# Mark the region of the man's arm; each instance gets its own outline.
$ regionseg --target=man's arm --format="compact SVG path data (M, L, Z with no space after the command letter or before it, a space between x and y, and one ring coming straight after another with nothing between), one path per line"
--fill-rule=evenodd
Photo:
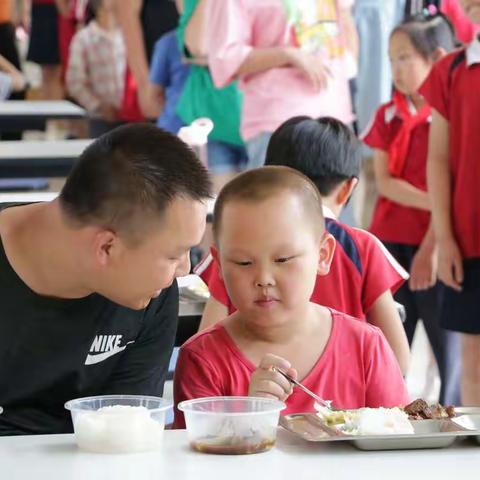
M144 316L144 325L139 336L132 345L127 348L109 381L102 389L104 394L137 394L162 396L164 385L168 371L169 361L173 350L178 322L178 289L176 281L171 287L163 291L159 298L151 302Z

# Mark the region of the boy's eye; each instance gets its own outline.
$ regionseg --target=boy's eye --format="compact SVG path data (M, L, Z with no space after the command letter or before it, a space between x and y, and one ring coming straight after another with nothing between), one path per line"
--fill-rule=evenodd
M234 263L239 266L247 266L251 265L252 262L248 261L235 261Z
M285 263L292 259L293 258L295 257L280 257L275 260L276 263Z

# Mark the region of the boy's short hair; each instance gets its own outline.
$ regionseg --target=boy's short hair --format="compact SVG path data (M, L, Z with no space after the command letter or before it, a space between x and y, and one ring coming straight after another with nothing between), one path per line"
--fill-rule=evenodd
M343 181L360 175L361 163L361 144L352 131L340 121L330 117L324 117L316 119L306 116L298 116L290 119L285 122L273 133L268 146L265 165L281 165L290 167L301 172L313 181L322 195L327 196Z
M143 235L146 229L151 228L152 220L159 221L170 203L178 197L201 201L211 196L211 181L207 171L190 148L177 137L150 124L138 123L119 127L100 137L84 150L68 177L59 197L61 209L71 223L78 226L97 225L109 228L130 238L132 242L139 243L132 237Z
M312 226L321 234L324 230L324 221L321 197L314 183L302 174L294 169L280 166L267 166L247 171L239 175L225 185L218 195L215 203L212 228L215 239L217 242L221 228L223 210L228 203L235 201L250 203L258 203L276 196L282 193L287 192L297 195L301 200L306 213L312 218Z

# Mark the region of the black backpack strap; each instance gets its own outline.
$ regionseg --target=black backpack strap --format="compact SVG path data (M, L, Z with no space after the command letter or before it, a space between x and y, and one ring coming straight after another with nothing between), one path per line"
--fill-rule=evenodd
M453 73L458 66L465 60L466 60L466 50L462 49L455 55L451 64L449 68L448 77L448 84L449 88L451 86Z

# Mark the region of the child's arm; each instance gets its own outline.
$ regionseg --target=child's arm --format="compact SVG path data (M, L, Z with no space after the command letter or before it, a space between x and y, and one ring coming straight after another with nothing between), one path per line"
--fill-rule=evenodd
M211 295L206 303L205 307L199 327L199 331L206 329L214 325L228 316L228 310L227 306L217 300Z
M432 217L434 229L439 251L438 264L438 276L446 285L460 292L463 279L463 271L462 256L452 229L451 192L451 177L449 163L449 122L437 111L433 109L429 140L429 148L427 164L427 173L428 189L431 196L433 208Z
M374 169L377 186L379 193L384 197L405 207L411 207L428 211L431 209L429 197L427 193L415 187L406 181L392 176L388 169L388 153L379 149L374 149Z
M289 397L292 392L292 384L282 375L274 370L274 367L279 369L286 373L294 379L298 378L296 370L292 368L290 363L286 360L273 354L267 354L262 359L258 367L252 375L249 387L248 395L255 397L264 397L276 399L284 401Z
M410 350L407 337L390 290L387 290L376 300L367 314L367 322L380 328L394 353L400 367L401 371L404 376L407 374L410 360Z
M69 94L91 113L96 112L100 110L101 101L93 93L89 85L88 72L87 66L85 60L86 51L88 47L83 45L82 37L76 35L73 39L70 46L70 52L68 65L66 73L66 84Z
M433 226L432 221L422 242L413 259L410 274L409 286L412 291L425 290L431 287L435 284L437 275L437 254L434 235Z

